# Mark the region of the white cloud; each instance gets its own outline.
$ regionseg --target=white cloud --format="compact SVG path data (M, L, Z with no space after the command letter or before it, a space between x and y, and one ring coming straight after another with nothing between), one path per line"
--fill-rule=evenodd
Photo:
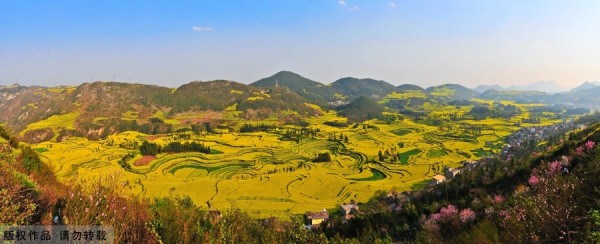
M358 11L361 9L358 6L354 5L348 5L347 0L339 0L338 3L339 5L344 7L345 8L350 11Z
M212 31L213 29L213 27L208 27L198 26L194 26L193 25L192 30L199 32L208 31Z
M388 5L392 8L396 8L396 4L394 2L390 1Z

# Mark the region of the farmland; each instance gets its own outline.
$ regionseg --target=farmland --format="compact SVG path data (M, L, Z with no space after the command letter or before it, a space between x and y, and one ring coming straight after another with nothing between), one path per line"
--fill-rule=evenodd
M316 133L291 140L285 136L286 131L301 130L300 126L279 124L276 119L249 122L233 115L226 115L236 121L239 129L244 123L273 125L273 130L254 132L240 132L218 129L211 133L186 131L157 135L151 135L130 131L113 134L102 140L90 140L80 137L70 137L60 142L48 141L34 145L44 161L53 167L57 176L64 181L95 177L107 174L120 174L124 181L124 186L132 192L147 197L189 195L198 205L208 209L240 208L256 217L276 216L282 218L295 214L327 208L331 209L342 203L353 200L361 202L368 201L377 190L409 190L442 171L445 166L456 167L462 162L498 153L504 143L503 138L521 127L516 123L527 117L527 105L520 105L522 113L512 119L489 119L477 120L467 119L447 121L441 125L429 125L422 121L406 118L386 122L376 119L345 125L346 119L338 116L334 111L321 111L321 115L306 118L307 128ZM160 145L166 145L173 142L189 143L194 142L210 147L210 153L191 152L171 153L160 153L154 156L143 156L138 149L145 140ZM430 117L438 118L454 114L464 114L468 110L462 107L430 105ZM166 121L174 126L184 127L190 116L173 117ZM54 117L44 122L51 126L68 126L71 120L67 117L63 122ZM314 160L319 154L330 153L330 160L323 162ZM548 124L559 121L545 118L542 123ZM336 122L344 126L331 126L328 122ZM39 127L41 123L32 125L28 128Z

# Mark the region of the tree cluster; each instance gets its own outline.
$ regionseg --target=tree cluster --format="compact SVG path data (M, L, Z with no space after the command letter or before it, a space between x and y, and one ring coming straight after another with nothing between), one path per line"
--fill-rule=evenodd
M325 153L320 153L311 161L316 162L329 162L331 161L331 157L329 153L330 152L323 152Z
M203 145L205 144L194 142L189 143L187 142L183 143L179 142L171 142L164 146L159 145L155 143L144 141L139 148L141 155L149 155L154 156L160 153L171 153L194 152L198 152L203 153L210 154L211 150L210 147Z
M314 129L306 127L303 127L299 128L289 128L285 130L282 134L281 140L294 141L298 142L299 143L302 137L309 137L315 139L318 134L320 131L320 129Z
M273 125L272 125L261 123L257 125L253 125L248 123L246 123L240 128L239 132L241 133L252 132L267 132L275 129L276 127Z

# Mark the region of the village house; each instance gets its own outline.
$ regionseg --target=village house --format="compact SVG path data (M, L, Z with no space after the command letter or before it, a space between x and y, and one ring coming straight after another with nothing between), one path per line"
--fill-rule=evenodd
M355 203L345 204L345 203L340 205L340 210L345 219L347 220L351 219L355 217L355 215L359 213L359 207Z
M457 174L461 173L462 169L458 168L451 168L447 167L449 168L445 168L445 174L444 174L446 179L449 180L453 179Z
M429 185L434 186L440 184L446 180L446 177L442 176L444 175L437 175L433 176L433 177L430 183L429 184Z
M309 227L321 225L320 224L323 222L329 219L329 213L325 210L327 209L323 209L323 211L319 212L307 212L306 215L307 224Z

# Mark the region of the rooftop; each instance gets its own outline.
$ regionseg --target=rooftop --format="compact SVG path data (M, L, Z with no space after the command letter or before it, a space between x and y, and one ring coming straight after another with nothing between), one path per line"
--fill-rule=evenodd
M325 211L320 211L322 212L307 212L306 215L308 219L328 219L329 217L329 213Z

